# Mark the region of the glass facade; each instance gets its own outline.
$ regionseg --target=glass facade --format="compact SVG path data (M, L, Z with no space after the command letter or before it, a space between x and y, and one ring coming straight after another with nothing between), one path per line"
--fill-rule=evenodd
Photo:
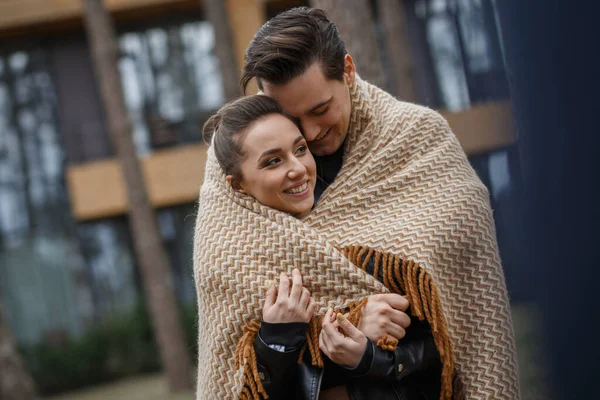
M55 82L63 83L61 96L70 96L77 87L68 86L68 55L85 56L86 52L53 44L48 47L40 46L0 54L0 299L19 343L28 344L80 335L105 317L130 310L141 300L141 285L126 216L80 223L72 218L65 181L66 157L61 126L71 124L72 113L59 113L60 100ZM178 24L122 33L119 39L121 53L120 68L126 101L133 123L135 144L140 155L161 147L200 141L203 121L224 102L220 75L213 51L214 34L211 26L204 21L189 21ZM194 216L194 205L183 205L157 211L159 224L172 265L177 295L181 303L192 304L195 300L191 262ZM76 131L67 140L97 140L94 136L78 136ZM69 155L80 163L86 160ZM75 143L76 152L84 144ZM52 68L59 61L61 68Z
M85 280L86 269L73 228L64 181L64 158L56 112L56 98L48 65L47 53L40 49L1 54L0 60L0 296L17 337L23 342L36 342L46 335L77 334L82 331L91 311L89 293L82 284Z
M215 41L213 28L208 22L197 21L163 27L154 27L150 29L122 34L119 39L121 55L120 68L125 98L133 123L134 139L138 153L147 153L153 149L182 143L197 142L201 140L201 130L203 122L225 101L217 59L213 52Z
M419 51L424 51L429 54L416 57L418 64L432 64L428 66L419 65L415 72L417 75L433 69L434 76L421 77L421 82L432 78L436 83L437 93L424 100L431 106L456 111L467 108L473 104L493 100L509 99L509 94L494 9L493 0L407 0L405 3L409 24L412 28L413 44L424 44Z
M517 146L511 146L485 154L469 156L469 160L481 179L489 189L491 205L494 215L498 244L510 296L512 302L517 303L528 300L528 287L530 283L526 259L527 250L525 246L524 235L524 226L523 183Z

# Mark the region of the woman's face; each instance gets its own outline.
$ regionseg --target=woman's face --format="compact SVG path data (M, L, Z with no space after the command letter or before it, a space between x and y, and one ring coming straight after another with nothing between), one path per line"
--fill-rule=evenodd
M316 168L314 159L301 132L294 123L284 116L277 114L271 114L260 119L251 125L241 143L244 159L241 165L241 172L242 178L239 185L239 190L254 197L261 203L272 208L300 217L311 211L314 201L314 191L316 176Z

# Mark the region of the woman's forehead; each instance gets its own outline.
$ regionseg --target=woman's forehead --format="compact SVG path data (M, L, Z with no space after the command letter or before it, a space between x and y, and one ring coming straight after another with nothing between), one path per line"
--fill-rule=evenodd
M261 152L267 148L281 147L284 148L293 145L297 138L302 135L297 126L288 118L280 114L272 114L260 119L250 126L246 134L242 145L246 151L255 152Z

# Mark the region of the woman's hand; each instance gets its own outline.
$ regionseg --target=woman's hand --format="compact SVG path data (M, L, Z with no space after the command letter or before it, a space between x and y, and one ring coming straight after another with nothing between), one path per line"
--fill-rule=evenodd
M343 314L335 314L331 308L325 315L323 320L322 329L319 338L319 345L324 354L331 359L334 363L351 368L356 368L359 364L365 352L368 341L367 337L346 319ZM340 332L340 328L347 336Z
M279 287L274 285L268 289L263 310L263 320L268 323L274 323L309 322L317 308L316 304L309 291L302 284L302 277L298 269L294 269L292 273L292 284L290 290L290 281L288 277L285 273L281 273L280 278Z

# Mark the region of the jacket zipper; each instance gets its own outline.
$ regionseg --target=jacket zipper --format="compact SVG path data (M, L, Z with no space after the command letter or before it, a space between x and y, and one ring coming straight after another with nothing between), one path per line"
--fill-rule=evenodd
M406 400L403 394L399 391L397 389L395 385L392 385L393 388L398 400Z
M310 400L318 400L318 396L319 397L322 380L323 375L324 371L324 368L322 368L319 374L316 390L314 393L315 393L315 397L312 399Z

